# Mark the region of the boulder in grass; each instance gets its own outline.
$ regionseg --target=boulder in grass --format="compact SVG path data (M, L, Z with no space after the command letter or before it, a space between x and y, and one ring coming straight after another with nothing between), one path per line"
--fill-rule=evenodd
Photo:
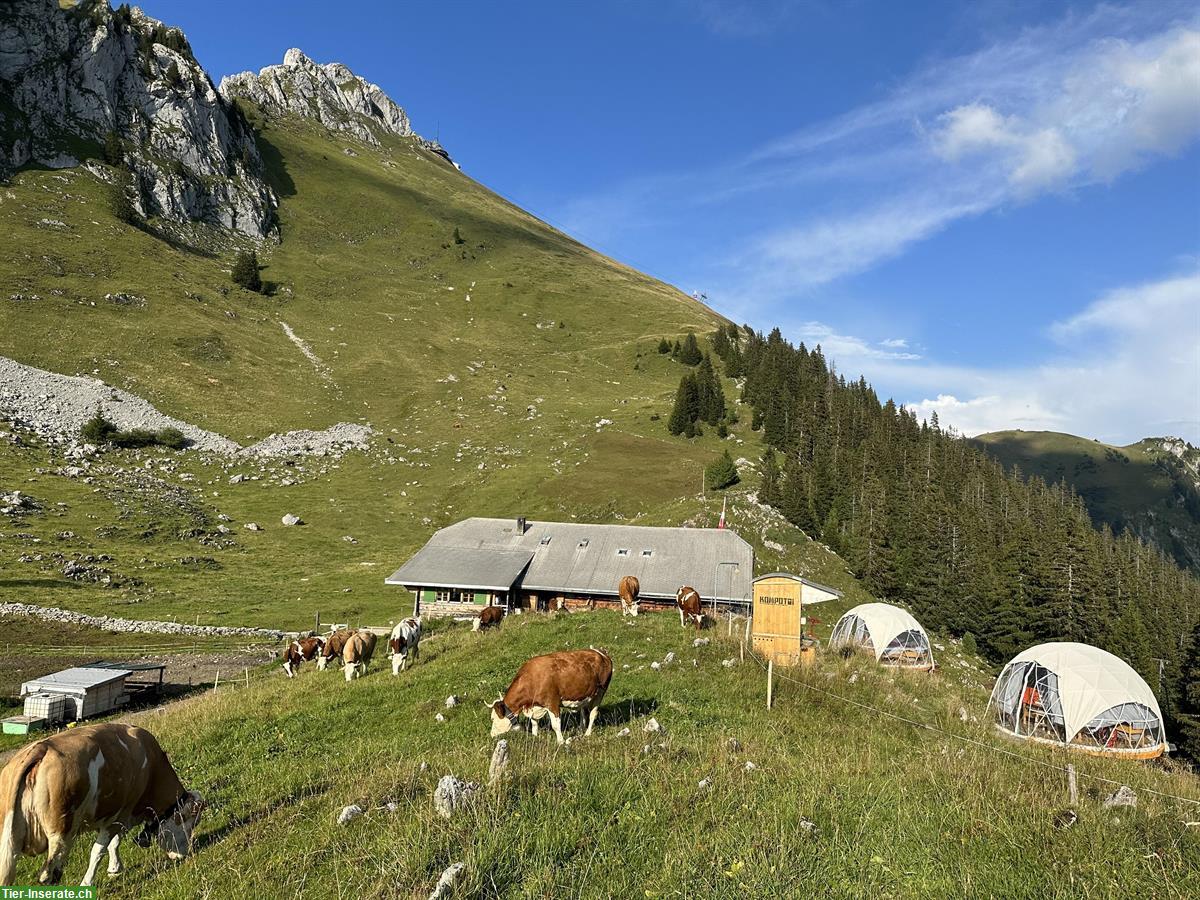
M1137 807L1137 795L1128 785L1121 785L1118 790L1107 797L1103 802L1104 808L1125 807Z
M465 782L452 775L445 775L440 779L433 796L435 809L442 818L449 820L459 811L469 804L473 796L479 788L479 784L474 782Z
M302 518L293 514L287 513L281 519L281 523L285 526L295 526L303 524Z
M454 884L465 869L465 864L460 862L448 866L443 872L429 897L429 900L440 900L450 894Z
M508 745L506 739L500 739L496 745L489 766L489 774L488 781L489 785L494 784L502 778L508 766L509 759Z
M359 805L350 805L343 808L340 813L337 821L339 826L343 826L347 824L362 815L364 811Z

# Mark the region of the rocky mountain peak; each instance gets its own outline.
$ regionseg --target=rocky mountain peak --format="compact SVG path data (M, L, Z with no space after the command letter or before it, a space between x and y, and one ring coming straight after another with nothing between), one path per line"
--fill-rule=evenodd
M274 232L276 198L262 177L262 163L251 127L216 90L181 32L125 5L113 10L105 0L85 0L70 6L54 0L6 0L0 22L0 173L34 163L54 167L74 166L86 158L100 158L114 137L120 145L118 165L128 168L135 204L143 214L174 222L202 221L260 239Z
M264 67L256 74L249 71L225 77L218 90L229 101L239 97L253 102L268 115L294 114L314 118L330 130L350 133L364 142L378 145L380 132L405 137L413 134L407 114L377 86L356 75L342 63L317 64L297 48L287 50L282 64Z
M384 136L417 137L423 145L449 160L448 154L435 142L425 140L413 131L407 113L377 85L358 76L342 63L316 63L299 49L293 48L286 52L282 64L264 67L257 74L248 71L225 77L218 90L226 100L243 99L254 103L268 116L296 115L314 119L332 131L350 134L368 144L379 145Z

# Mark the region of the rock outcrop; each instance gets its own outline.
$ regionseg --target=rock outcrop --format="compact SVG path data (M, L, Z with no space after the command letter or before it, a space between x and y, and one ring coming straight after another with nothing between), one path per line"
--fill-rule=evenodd
M251 127L236 109L221 96L195 58L183 33L124 5L114 12L105 0L88 0L63 9L57 0L7 0L0 15L0 173L33 163L58 168L76 165L84 158L104 158L130 170L134 205L141 214L177 223L201 221L260 239L274 233L276 198L262 176L262 162Z
M282 64L265 67L256 74L248 71L223 78L218 91L228 100L243 99L254 103L267 116L296 115L314 119L331 131L347 133L366 143L378 146L383 136L415 137L422 146L452 162L447 152L436 141L428 141L415 134L406 113L378 85L368 82L340 63L317 64L297 48L287 50Z

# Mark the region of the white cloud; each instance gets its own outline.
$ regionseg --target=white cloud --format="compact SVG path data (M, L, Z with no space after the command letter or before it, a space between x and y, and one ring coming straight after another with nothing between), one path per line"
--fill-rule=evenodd
M921 355L905 350L908 342L902 339L884 340L875 345L862 338L838 333L825 323L811 321L801 323L793 329L796 339L804 341L809 347L819 343L826 358L838 363L841 369L848 371L847 366L866 360L894 360L913 361L922 359Z
M741 254L736 264L744 270L748 292L766 296L793 293L808 287L825 284L870 265L899 255L910 245L940 231L955 220L986 211L994 202L990 195L960 198L911 196L858 214L825 219L766 235Z
M1054 358L1025 368L1005 370L909 370L909 382L937 382L941 388L934 397L905 404L924 417L936 410L943 425L951 425L967 435L1014 428L1060 430L1122 444L1148 436L1174 434L1200 444L1200 271L1112 291L1073 317L1051 327L1050 334L1060 347Z

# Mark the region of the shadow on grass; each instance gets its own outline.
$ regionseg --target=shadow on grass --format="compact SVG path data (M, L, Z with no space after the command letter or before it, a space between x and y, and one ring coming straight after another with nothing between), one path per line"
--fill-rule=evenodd
M606 726L627 724L638 718L648 715L656 711L659 705L658 699L652 698L632 698L627 701L622 701L617 704L612 704L602 707L599 714L597 725Z
M298 789L273 802L270 806L232 817L222 825L197 837L193 844L193 852L197 853L208 847L219 843L241 828L267 818L282 809L298 804L312 793L306 789Z
M54 578L25 578L21 579L6 579L0 580L0 588L42 588L51 587L58 588L62 587L78 589L84 586L80 583Z

